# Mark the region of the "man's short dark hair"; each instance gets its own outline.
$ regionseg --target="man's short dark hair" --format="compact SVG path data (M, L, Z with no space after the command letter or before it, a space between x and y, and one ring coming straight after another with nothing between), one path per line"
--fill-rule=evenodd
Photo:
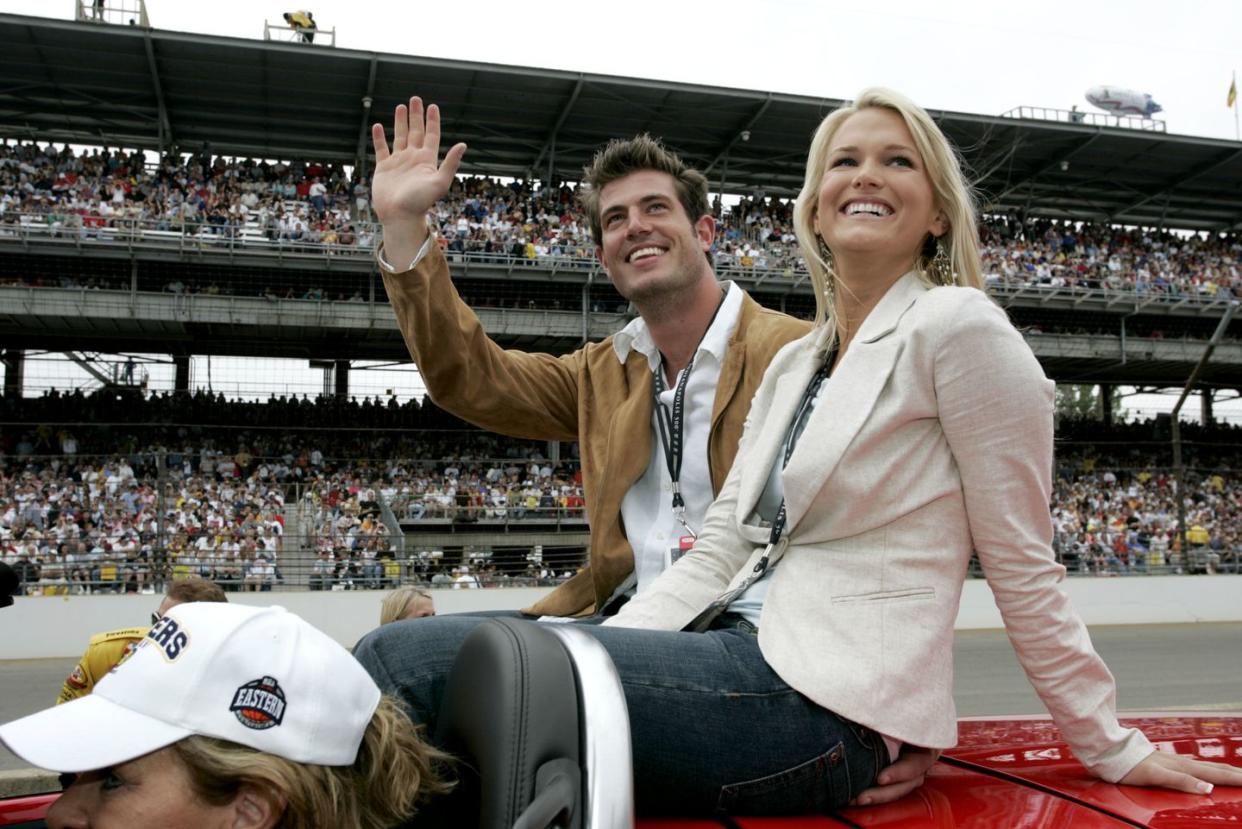
M660 140L644 133L627 140L613 139L595 155L590 165L584 169L580 201L587 216L593 240L597 246L602 246L602 228L600 210L600 194L606 185L633 173L647 170L665 173L673 178L678 199L692 223L711 212L708 196L708 182L705 176L697 170L686 165L677 154L666 148Z
M183 580L174 582L167 592L167 597L181 603L200 602L228 602L227 597L223 589L213 581L199 577L191 577Z

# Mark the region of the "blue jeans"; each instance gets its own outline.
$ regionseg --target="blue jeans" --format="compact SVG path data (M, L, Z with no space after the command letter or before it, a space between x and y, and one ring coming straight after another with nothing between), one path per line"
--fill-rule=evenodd
M782 681L764 662L755 635L738 629L713 630L702 634L581 625L580 629L597 638L610 653L623 686L630 720L637 810L646 815L713 814L764 815L825 813L842 806L873 783L887 761L880 736L817 705ZM355 655L383 690L405 699L414 718L434 729L435 713L440 709L447 675L462 639L483 619L457 614L388 624L368 634L356 646Z

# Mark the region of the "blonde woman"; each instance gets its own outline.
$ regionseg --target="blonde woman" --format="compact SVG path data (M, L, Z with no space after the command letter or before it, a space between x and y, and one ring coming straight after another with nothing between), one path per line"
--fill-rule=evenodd
M409 619L432 617L436 615L433 596L427 591L412 585L405 585L394 590L385 597L381 605L380 624L385 625L398 621Z

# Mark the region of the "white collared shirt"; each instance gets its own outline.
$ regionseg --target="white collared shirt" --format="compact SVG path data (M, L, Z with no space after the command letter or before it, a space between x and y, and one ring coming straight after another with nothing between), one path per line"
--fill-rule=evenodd
M680 488L685 504L685 520L696 533L701 531L706 510L714 499L708 460L708 440L717 385L730 341L740 315L743 292L725 281L726 296L695 354L684 397L684 428ZM621 508L626 535L634 551L637 590L642 591L672 562L672 550L679 548L679 539L687 533L673 515L671 481L656 419L657 413L652 411L650 461L645 472L623 497ZM643 320L637 317L614 337L613 343L618 359L624 364L632 351L644 355L652 371L661 370L661 356ZM660 400L671 410L676 387L681 378L680 374L667 383Z

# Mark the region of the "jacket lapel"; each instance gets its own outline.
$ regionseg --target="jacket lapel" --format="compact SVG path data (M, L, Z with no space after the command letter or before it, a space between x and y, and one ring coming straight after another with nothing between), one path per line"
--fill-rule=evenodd
M814 410L783 477L788 525L791 530L796 527L818 493L835 470L846 449L866 422L888 380L902 349L903 338L895 333L901 317L927 289L916 273L910 272L896 282L871 312L843 358L825 384L822 398Z
M713 402L711 421L713 430L733 397L745 365L746 346L745 335L748 326L758 306L747 294L743 293L737 321L728 343L727 354L722 363Z

